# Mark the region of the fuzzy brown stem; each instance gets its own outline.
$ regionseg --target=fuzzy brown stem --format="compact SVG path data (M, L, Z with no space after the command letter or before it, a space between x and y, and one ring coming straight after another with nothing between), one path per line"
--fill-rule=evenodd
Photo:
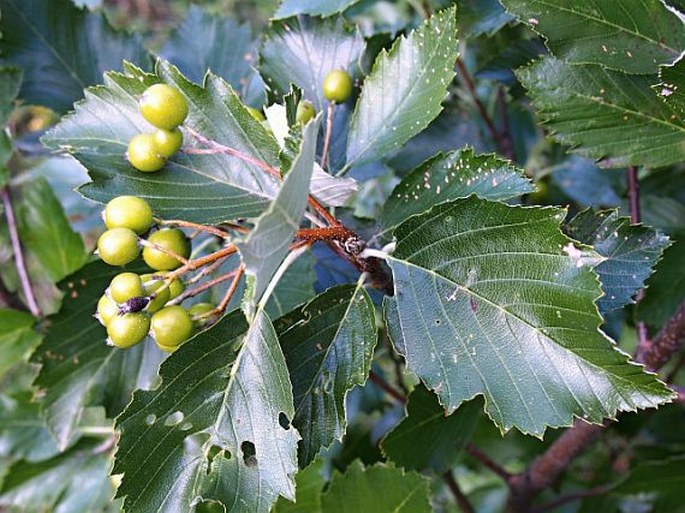
M466 496L462 491L455 479L450 469L443 474L443 479L453 495L457 504L459 507L462 513L475 513L475 510Z
M399 391L394 388L387 383L383 378L372 370L369 375L369 380L391 396L398 401L404 404L407 402L407 397Z

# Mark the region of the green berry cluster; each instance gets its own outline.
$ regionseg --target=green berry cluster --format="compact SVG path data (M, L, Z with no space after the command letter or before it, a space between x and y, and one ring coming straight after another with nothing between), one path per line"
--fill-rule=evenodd
M188 112L188 105L184 96L176 89L166 84L155 84L147 89L140 98L139 106L142 116L157 129L153 132L139 134L133 137L129 143L126 156L130 164L137 169L144 172L154 172L160 170L165 164L167 160L180 149L183 143L183 135L179 127L186 119Z
M128 348L138 344L150 333L159 348L167 352L173 352L191 337L203 315L213 311L214 306L208 303L198 303L188 309L172 302L185 291L185 285L179 278L171 276L169 272L178 268L183 264L175 255L187 260L191 251L191 244L183 231L177 228L162 228L152 232L147 238L147 243L143 243L140 236L149 232L154 224L152 210L145 200L132 196L121 196L109 201L103 213L103 218L108 229L98 240L98 251L101 258L108 264L117 266L129 263L137 257L142 246L143 260L155 273L141 275L131 272L123 272L114 277L98 302L96 317L107 328L108 343L120 348Z

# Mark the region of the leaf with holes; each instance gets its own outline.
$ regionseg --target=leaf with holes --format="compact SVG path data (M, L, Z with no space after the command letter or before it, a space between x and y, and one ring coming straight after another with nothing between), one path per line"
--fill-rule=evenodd
M668 104L685 116L685 57L681 57L678 61L671 66L664 66L660 67L659 74L661 82L652 87L656 93Z
M297 443L300 437L289 421L294 417L293 397L285 361L268 316L260 310L249 327L240 311L234 311L186 343L163 364L160 371L161 383L156 390L136 393L132 402L117 420L121 435L113 473L124 473L118 495L125 497L125 510L130 513L156 511L188 511L201 498L222 502L228 512L247 511L268 512L279 495L294 500L294 476L297 470Z
M393 151L397 150L412 137L422 131L442 110L441 104L447 94L447 88L454 76L453 68L457 53L455 9L449 8L435 15L406 37L399 37L388 52L382 51L377 57L371 72L365 80L361 94L351 118L347 146L347 167L356 166L376 160Z
M594 301L601 295L598 279L589 266L598 259L573 245L559 230L565 211L554 208L523 208L471 197L439 205L424 214L412 217L395 229L396 249L388 260L395 282L395 297L385 299L387 324L396 349L406 357L408 367L438 394L448 413L475 395L484 395L488 415L504 431L516 426L520 431L542 436L547 426L570 426L575 415L596 423L621 411L656 406L670 399L672 393L660 382L627 359L598 328L601 322Z
M295 412L293 423L303 437L298 450L300 466L304 467L312 461L321 449L330 446L334 440L341 440L346 428L345 407L345 397L350 389L365 382L369 372L376 340L374 307L368 295L362 287L333 287L293 312L279 319L274 323L287 363L293 385Z
M103 14L95 14L76 8L70 0L1 0L0 30L2 37L0 41L1 63L17 66L24 70L24 80L21 87L20 98L31 104L43 105L60 112L67 112L75 101L83 97L84 88L100 82L103 71L121 69L122 60L126 59L142 66L149 65L149 58L141 36L113 30Z
M265 210L280 187L279 180L264 170L260 165L279 166L277 143L261 124L250 115L227 82L210 73L206 76L204 87L191 83L175 67L164 61L159 61L157 67L158 76L147 74L128 64L124 73L109 73L105 75L105 85L86 90L86 99L78 104L74 113L67 116L43 138L50 148L67 150L87 168L92 181L79 189L86 197L104 203L119 195L134 195L147 199L157 216L169 219L180 218L201 223L216 223L241 217L256 217ZM173 86L182 92L189 104L189 113L184 125L184 148L204 147L190 134L192 130L221 145L232 147L246 158L263 164L249 163L238 157L215 151L209 154L192 154L181 151L172 157L161 171L145 174L134 169L125 159L128 143L135 134L151 131L151 125L145 121L139 111L138 100L146 88L160 80Z
M659 65L674 61L685 48L685 24L659 0L576 0L572 3L565 0L501 0L509 12L528 24L537 32L546 37L548 46L555 56L573 63L590 64L599 64L609 68L630 73L643 74L657 73Z
M573 151L590 158L605 159L604 164L608 167L622 167L630 165L644 165L650 167L666 166L685 160L685 114L671 103L661 101L650 87L658 81L657 75L629 75L601 68L595 65L571 65L552 57L546 57L532 65L517 71L517 76L528 90L539 117L553 133L557 140L573 147Z
M630 303L634 302L633 296L644 287L645 280L652 274L654 266L661 257L664 250L669 244L669 238L648 227L638 225L632 227L629 218L619 216L617 211L607 211L596 214L590 210L585 210L572 219L565 229L568 235L576 240L593 246L598 253L606 259L594 268L599 276L604 294L597 302L600 312L604 314Z
M57 313L48 317L49 331L32 357L33 361L42 365L34 384L41 392L43 409L49 429L62 449L68 446L75 433L77 425L87 406L104 405L109 416L113 417L123 410L136 388L149 388L155 380L159 364L165 355L152 343L142 343L128 350L121 350L109 347L105 344L106 336L105 328L93 317L98 299L104 292L112 278L123 270L98 261L87 265L79 271L63 280L58 287L65 294L61 310ZM128 270L143 272L143 268L139 266Z
M386 233L411 216L421 213L438 203L456 199L474 194L481 197L494 200L506 200L532 192L534 187L523 171L492 154L476 155L473 149L466 148L443 154L438 154L417 167L398 184L386 202L380 220Z
M387 512L402 513L428 513L432 511L429 499L430 492L428 479L415 472L408 472L380 463L366 468L358 461L354 461L346 470L344 474L334 474L329 487L322 497L322 512L329 513Z

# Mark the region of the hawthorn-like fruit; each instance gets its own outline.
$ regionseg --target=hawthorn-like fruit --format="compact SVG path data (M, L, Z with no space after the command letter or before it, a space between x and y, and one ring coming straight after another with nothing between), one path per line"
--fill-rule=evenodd
M316 110L311 102L305 100L301 100L298 104L296 112L296 122L301 125L304 125L314 118L316 114Z
M151 324L151 332L154 339L161 349L174 348L180 345L190 338L193 332L194 326L188 311L182 307L177 305L173 305L164 308L155 313L152 317Z
M111 299L105 295L100 297L97 306L97 310L96 317L105 328L115 316L118 315L119 311L118 305Z
M341 103L346 101L351 96L353 85L351 76L345 71L340 69L336 69L328 73L325 77L323 83L323 93L325 98L329 101L337 103Z
M148 241L161 247L184 258L189 258L191 247L189 240L181 230L176 228L169 228L157 231L151 234ZM182 262L170 255L154 247L146 246L143 250L143 258L147 265L155 270L160 271L174 270L181 266Z
M101 259L106 263L113 266L123 266L135 260L139 253L139 249L138 237L134 231L127 228L114 228L104 232L98 240L97 245L98 253Z
M159 275L146 274L141 276L146 295L149 296L156 294L155 298L148 304L146 309L149 313L153 313L159 310L171 299L170 294L170 287L161 288L166 282L162 279L153 279L154 277Z
M159 151L156 144L154 134L149 134L145 133L134 136L129 143L126 156L130 164L139 171L146 172L156 172L163 168L167 160Z
M179 279L173 279L169 285L170 299L174 299L184 292L185 288L185 284Z
M114 302L119 303L124 303L134 297L138 297L146 295L140 275L130 272L125 272L119 274L112 279L109 286L109 295Z
M147 89L140 98L139 104L141 113L146 120L158 129L171 130L182 124L186 118L188 113L188 104L185 98L178 90L171 86L166 84L155 84Z
M151 208L147 202L141 198L133 196L119 196L110 201L103 212L103 219L107 228L111 229L116 228L127 228L139 234L145 233L149 229L153 222L153 213Z
M124 349L129 348L137 344L143 340L149 331L150 327L150 318L148 314L141 312L129 313L122 315L118 315L111 319L107 327L108 341L115 346Z
M155 145L159 154L164 157L168 158L175 154L182 146L183 142L183 134L179 128L175 128L170 130L157 129L153 134Z

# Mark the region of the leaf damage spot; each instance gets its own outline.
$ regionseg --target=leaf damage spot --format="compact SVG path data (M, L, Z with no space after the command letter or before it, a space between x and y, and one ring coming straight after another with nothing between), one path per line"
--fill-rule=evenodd
M257 466L256 448L253 442L249 441L243 441L240 446L243 454L243 461L247 467L253 467Z
M288 417L284 412L280 412L279 414L278 421L280 426L285 430L289 430L290 428L290 421Z

